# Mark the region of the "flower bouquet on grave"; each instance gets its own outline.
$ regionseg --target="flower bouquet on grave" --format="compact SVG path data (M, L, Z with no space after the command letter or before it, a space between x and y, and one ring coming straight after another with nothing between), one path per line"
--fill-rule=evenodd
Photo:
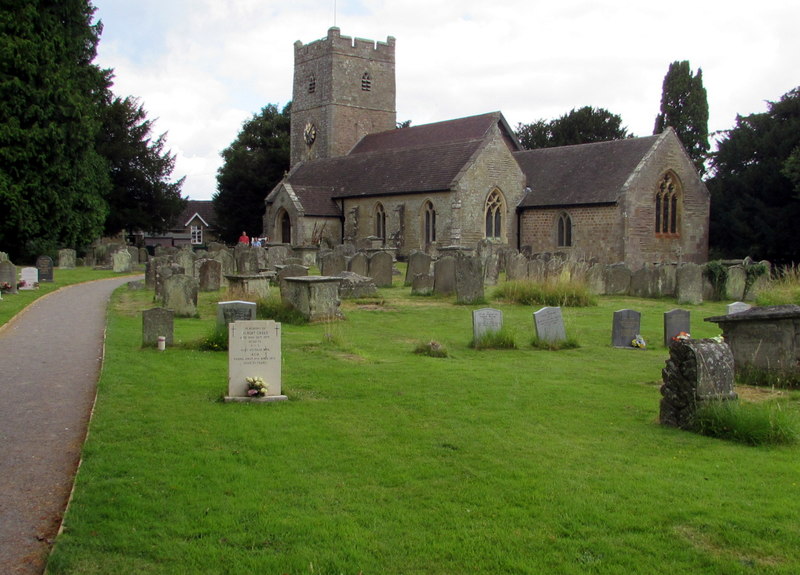
M0 282L0 293L7 293L11 291L11 284L8 282Z
M682 331L672 338L672 341L684 341L690 339L691 339L691 337L689 333Z
M247 393L249 397L263 397L267 395L268 390L268 386L261 377L247 377L246 380L248 387Z
M632 340L631 345L632 347L641 349L645 349L646 347L646 343L644 339L641 335L636 335L636 337Z

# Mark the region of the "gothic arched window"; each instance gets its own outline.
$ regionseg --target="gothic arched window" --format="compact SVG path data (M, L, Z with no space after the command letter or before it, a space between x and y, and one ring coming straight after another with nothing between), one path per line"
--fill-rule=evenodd
M375 236L381 239L385 242L386 238L386 215L385 210L382 204L379 203L375 206L374 215L375 231L374 229Z
M496 189L491 192L487 198L485 208L485 238L490 239L501 240L503 237L503 218L505 211L505 205L502 194Z
M427 201L423 208L423 238L425 246L428 246L436 242L436 213L432 202Z
M571 217L566 212L559 215L557 222L557 247L572 247L572 224Z
M362 76L361 83L361 87L362 91L371 91L371 84L372 80L369 72L365 72Z
M677 235L679 227L680 195L678 182L676 177L671 173L666 173L660 182L655 197L655 233L658 235Z

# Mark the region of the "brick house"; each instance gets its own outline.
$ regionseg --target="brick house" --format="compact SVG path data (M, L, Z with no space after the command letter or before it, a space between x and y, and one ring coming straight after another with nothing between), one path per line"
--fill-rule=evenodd
M145 246L154 246L159 245L165 247L173 246L180 247L188 245L193 246L204 246L209 242L218 240L216 221L216 216L212 201L206 200L188 200L185 208L166 232L159 234L144 234L143 239Z
M561 252L606 263L624 262L634 269L646 264L682 261L703 262L707 259L709 195L673 129L655 136L576 146L524 151L500 111L408 128L395 129L394 37L385 43L344 37L333 27L326 38L308 44L296 43L291 139L292 166L288 174L267 196L263 231L272 241L300 245L355 243L391 247L402 257L417 249L433 253L439 248L456 245L474 248L482 239L532 253Z

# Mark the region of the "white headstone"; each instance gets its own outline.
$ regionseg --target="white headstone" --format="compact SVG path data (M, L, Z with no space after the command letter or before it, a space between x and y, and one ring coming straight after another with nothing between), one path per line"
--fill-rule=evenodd
M499 310L491 308L484 308L472 311L473 319L473 339L478 340L487 333L492 332L498 332L502 329L503 323L503 313Z
M550 342L565 341L566 335L564 323L560 307L544 307L533 314L534 323L537 336L542 341Z
M738 301L727 305L727 309L726 313L729 315L749 310L751 307L751 305L744 302Z
M288 399L282 394L281 369L281 324L272 320L235 321L228 324L229 336L229 376L227 401L275 401ZM259 398L249 397L247 378L261 378L268 387L266 396Z
M20 274L20 279L22 283L19 288L19 290L33 290L38 288L39 278L38 268L32 267L26 267L21 269Z

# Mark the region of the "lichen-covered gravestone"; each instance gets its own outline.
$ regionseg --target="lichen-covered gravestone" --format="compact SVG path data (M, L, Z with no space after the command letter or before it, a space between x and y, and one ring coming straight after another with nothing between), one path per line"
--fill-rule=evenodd
M709 340L690 340L676 341L670 345L670 356L662 371L663 383L661 387L660 424L686 429L691 427L697 407L704 402L731 400L736 399L737 395L734 391L734 362L732 353L727 344Z
M164 336L166 346L172 346L174 334L174 314L172 310L161 308L153 308L142 312L142 344L144 347L157 345L159 337Z
M229 334L229 370L228 393L224 401L231 402L254 401L278 401L288 399L282 392L281 359L281 324L271 320L254 320L256 321L233 322L228 324ZM248 379L260 378L267 387L266 393L262 395L249 393Z

